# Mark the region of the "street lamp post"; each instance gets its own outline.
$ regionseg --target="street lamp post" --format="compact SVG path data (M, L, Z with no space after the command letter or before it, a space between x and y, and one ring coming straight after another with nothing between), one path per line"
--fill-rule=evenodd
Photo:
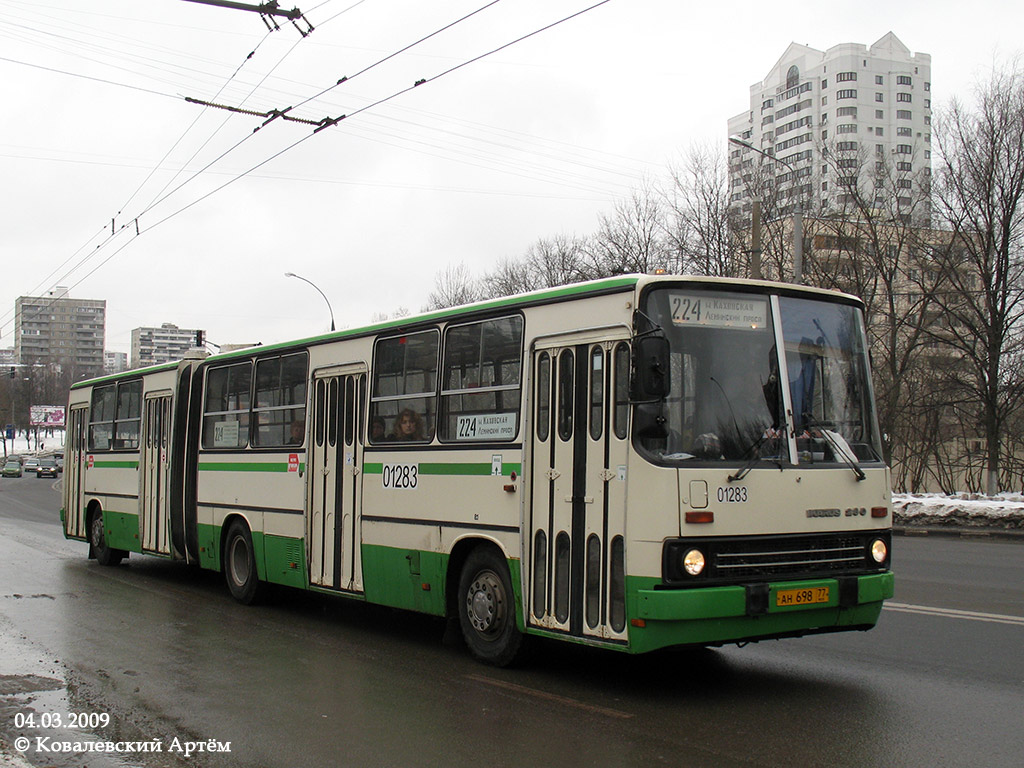
M803 237L803 227L801 206L798 198L796 209L794 212L793 279L795 283L802 283ZM751 266L752 277L759 279L761 275L760 257L761 253L760 238L760 201L755 201L752 210L754 220L752 225ZM785 166L795 172L796 168L788 162L765 152L749 143L734 137L728 137L729 142L751 150L759 154Z
M328 307L331 319L331 332L335 331L335 322L332 307L327 297L319 287L311 281L301 276L291 272L286 272L284 276L289 277L296 278L305 282L312 286L324 299Z

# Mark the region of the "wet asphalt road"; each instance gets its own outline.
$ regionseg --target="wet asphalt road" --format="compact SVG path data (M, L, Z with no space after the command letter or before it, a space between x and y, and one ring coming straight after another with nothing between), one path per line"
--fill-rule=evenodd
M1021 766L1024 739L1024 543L900 537L896 539L897 596L872 632L807 638L706 651L666 653L637 658L552 643L540 644L526 667L499 671L475 663L436 619L280 589L262 607L246 608L231 601L219 575L133 554L127 565L106 569L86 559L86 545L63 540L57 517L59 498L50 480L0 480L0 765L107 766L577 766ZM161 753L110 756L41 753L38 741L160 744ZM109 726L89 729L42 728L40 717L73 712L110 716ZM185 743L231 742L229 751L183 757ZM30 750L19 756L11 747L17 737L30 738ZM22 727L28 713L36 716L35 728Z

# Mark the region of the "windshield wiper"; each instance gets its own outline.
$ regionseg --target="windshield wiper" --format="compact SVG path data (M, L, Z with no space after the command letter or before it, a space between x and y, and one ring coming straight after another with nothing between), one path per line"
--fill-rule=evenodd
M776 430L774 435L769 434L768 428L761 435L744 453L752 452L752 455L745 465L739 469L736 473L728 476L726 481L731 482L743 479L761 459L774 462L781 471L783 468L783 462L777 457L761 457L758 452L760 448L765 442L773 437L779 439L785 436L785 424L781 430Z
M858 465L856 457L848 443L840 434L829 429L832 424L824 422L807 422L805 426L817 429L824 439L830 446L834 455L843 461L854 473L858 482L866 479L866 475Z

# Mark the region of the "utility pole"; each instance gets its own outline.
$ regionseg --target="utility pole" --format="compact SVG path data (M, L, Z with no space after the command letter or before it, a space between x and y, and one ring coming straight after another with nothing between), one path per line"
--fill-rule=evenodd
M793 217L793 283L802 283L803 241L803 220L799 197ZM761 251L760 235L761 219L761 203L758 199L752 203L752 235L751 258L751 278L761 279L761 265L760 261ZM765 152L749 143L734 137L728 137L729 142L751 150L794 171L796 170L792 164Z

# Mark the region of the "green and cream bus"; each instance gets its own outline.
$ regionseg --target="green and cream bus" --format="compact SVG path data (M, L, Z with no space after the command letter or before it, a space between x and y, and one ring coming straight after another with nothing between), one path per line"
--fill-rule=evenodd
M712 645L872 627L893 590L889 477L875 416L862 304L852 296L800 286L758 281L641 275L614 278L485 302L296 341L206 356L77 383L70 391L62 518L66 537L89 542L90 557L111 566L133 552L178 560L223 572L232 595L245 604L256 600L268 582L458 619L471 652L494 665L514 660L525 636L538 635L639 653L669 646Z

